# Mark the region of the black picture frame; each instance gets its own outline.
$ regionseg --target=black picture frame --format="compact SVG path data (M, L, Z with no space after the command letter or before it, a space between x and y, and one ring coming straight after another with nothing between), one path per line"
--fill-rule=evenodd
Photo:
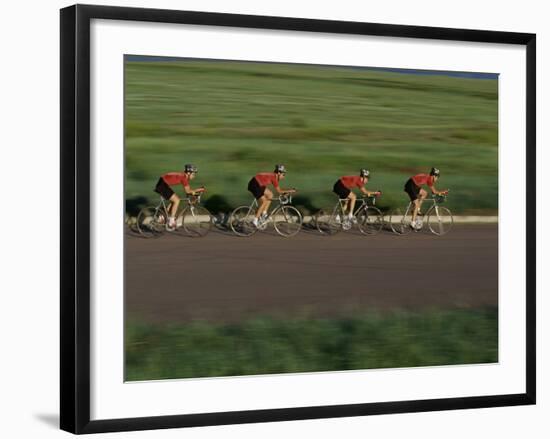
M167 428L340 417L536 404L535 303L535 211L536 72L536 38L535 34L322 20L117 7L75 5L61 10L60 70L61 90L61 225L61 278L60 423L61 429L77 434ZM123 419L90 420L90 136L90 22L94 19L170 23L327 33L510 44L526 46L526 157L527 161L526 202L526 358L525 393L503 395L324 406L214 413L189 414Z

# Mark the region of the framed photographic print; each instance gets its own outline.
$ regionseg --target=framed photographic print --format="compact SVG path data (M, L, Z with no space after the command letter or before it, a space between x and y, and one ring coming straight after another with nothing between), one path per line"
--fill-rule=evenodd
M61 428L74 433L87 433L535 404L535 38L534 34L196 12L76 5L61 10Z

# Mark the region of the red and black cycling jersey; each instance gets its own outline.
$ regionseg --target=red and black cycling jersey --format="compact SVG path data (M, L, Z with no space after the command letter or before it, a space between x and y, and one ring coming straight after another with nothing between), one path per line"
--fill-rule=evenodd
M184 188L189 185L189 181L188 177L185 173L175 172L171 172L163 175L161 177L167 184L171 186L179 184L181 184Z
M356 188L354 187L360 188L364 187L365 183L362 178L363 177L357 176L344 176L340 178L341 183L348 189L349 189Z
M414 183L415 185L419 187L423 185L427 185L429 188L433 187L435 181L434 176L427 174L418 174L416 175L411 177L411 179Z
M259 173L255 175L255 178L259 185L263 187L268 186L266 185L271 184L276 188L280 187L279 186L279 182L276 173Z

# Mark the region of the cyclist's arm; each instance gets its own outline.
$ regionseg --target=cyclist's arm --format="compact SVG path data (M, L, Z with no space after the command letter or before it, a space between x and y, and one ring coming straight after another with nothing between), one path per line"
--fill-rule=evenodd
M360 189L362 193L368 197L372 197L374 195L379 195L379 191L371 192L365 189L365 187L361 187Z
M291 193L297 192L296 191L295 189L285 189L281 188L278 186L274 186L278 194Z
M190 186L191 185L185 185L187 186L183 186L186 194L189 195L196 195L196 193L200 193L204 191L206 189L203 187L193 190Z
M439 191L434 187L436 186L430 186L430 187L432 194L439 195L444 195L449 191L447 190Z

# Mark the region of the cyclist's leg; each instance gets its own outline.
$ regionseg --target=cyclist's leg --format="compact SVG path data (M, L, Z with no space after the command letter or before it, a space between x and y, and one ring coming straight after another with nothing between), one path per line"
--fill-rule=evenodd
M352 192L342 184L339 179L333 186L333 192L338 196L339 200L339 208L337 214L339 218L339 212L341 209L342 215L345 215L348 207L350 203L350 199L349 197ZM346 201L340 201L344 199Z
M428 195L427 191L423 189L421 189L420 192L420 198L418 212L416 213L420 213L420 209L423 202L427 197Z
M416 213L419 206L419 199L422 189L415 184L411 177L405 182L404 190L409 197L411 203L410 207L411 219L411 225L414 224L416 217ZM405 216L408 214L405 212Z
M355 193L351 192L350 192L347 198L348 200L346 204L347 204L348 207L349 205L348 216L350 219L353 215L355 205L357 197Z
M179 203L180 199L174 192L170 186L161 177L158 181L156 186L154 190L156 193L160 194L162 198L169 201L170 205L168 208L168 213L169 217L168 220L169 226L174 227L175 225L175 217Z
M264 194L258 199L259 203L259 207L256 213L256 218L259 218L262 214L268 210L270 204L273 197L273 195L272 191L265 187Z
M340 207L337 211L337 217L339 220L340 216L340 212L342 215L342 219L344 219L346 215L347 210L349 205L349 200L346 195L346 197L344 201L340 201Z
M175 225L175 218L180 201L180 199L178 195L174 193L169 199L170 203L169 210L169 225L172 227L176 226Z
M262 213L266 210L269 205L268 203L266 207L266 203L267 199L265 195L272 194L265 186L260 186L256 179L253 177L248 184L248 189L252 194L256 200L258 204L258 208L256 211L254 222L257 224L258 219Z
M423 189L421 188L419 192L418 196L419 197L414 200L414 207L412 211L412 223L415 224L417 215L420 210L422 203L427 196L427 192Z

